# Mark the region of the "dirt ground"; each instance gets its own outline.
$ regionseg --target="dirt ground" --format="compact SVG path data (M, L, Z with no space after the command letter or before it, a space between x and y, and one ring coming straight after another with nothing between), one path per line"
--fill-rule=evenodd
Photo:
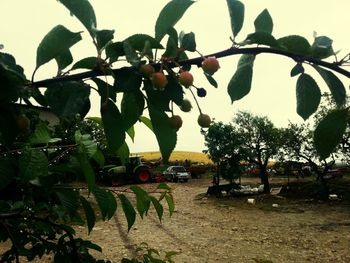
M98 222L90 236L86 236L86 230L82 227L77 228L78 234L95 242L101 246L104 251L96 255L100 258L107 258L114 262L119 262L124 257L130 258L136 255L135 250L136 246L143 242L160 251L176 251L180 253L173 258L175 262L187 263L222 262L263 262L268 259L274 263L311 262L333 263L350 262L350 206L336 201L332 203L309 202L305 200L301 202L291 202L277 195L267 199L256 197L256 204L249 204L246 197L235 198L229 197L219 198L204 196L211 179L194 179L187 183L169 183L173 190L176 206L176 211L171 218L166 211L162 223L158 221L154 208L143 221L138 217L137 222L128 234L126 230L126 220L120 208L115 218L107 222ZM143 186L150 190L154 188L155 184L151 184ZM272 204L279 204L273 208Z

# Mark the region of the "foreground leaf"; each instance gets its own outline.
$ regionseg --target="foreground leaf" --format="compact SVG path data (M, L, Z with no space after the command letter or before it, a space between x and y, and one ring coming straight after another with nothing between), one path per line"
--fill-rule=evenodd
M136 214L135 210L130 201L130 200L123 194L118 195L122 205L122 208L126 217L128 225L128 233L135 222L136 218Z
M150 199L157 213L158 217L161 222L163 214L164 210L163 207L160 203L155 197L151 196L150 195Z
M292 35L284 37L278 39L277 41L280 47L281 48L293 53L303 55L308 55L310 52L311 45L309 43L304 37L297 35Z
M299 76L296 86L297 109L297 113L305 120L309 118L317 109L319 105L321 98L321 92L316 82L309 74L303 74Z
M271 34L273 30L273 22L271 17L267 9L264 9L254 21L255 29L256 32L265 32Z
M22 154L19 160L19 165L20 175L22 180L29 181L35 179L39 177L47 176L48 174L48 161L46 156L41 150L33 149L26 149Z
M80 196L80 200L85 213L88 229L88 234L90 233L94 226L96 221L95 213L90 203L82 196Z
M244 4L239 1L235 0L227 0L227 3L229 11L232 32L234 37L239 33L243 25L244 19L244 15L245 9Z
M314 141L316 149L319 154L321 159L325 159L333 152L336 147L340 142L345 131L348 121L348 109L343 109L341 110L337 110L333 111L326 116L317 126L314 133Z
M130 189L135 193L136 197L136 207L141 217L142 218L148 211L150 207L150 200L149 195L146 191L141 188L137 186L131 186Z

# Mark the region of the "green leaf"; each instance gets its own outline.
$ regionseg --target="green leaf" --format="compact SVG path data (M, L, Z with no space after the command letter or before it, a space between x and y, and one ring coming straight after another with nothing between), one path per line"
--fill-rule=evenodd
M164 210L163 207L160 203L155 197L151 196L149 196L152 203L157 213L158 217L161 222L163 214Z
M336 103L339 107L344 105L346 101L346 91L344 85L334 73L330 71L324 69L315 65L314 66L314 67L318 72L324 80L329 88L334 99Z
M93 78L90 80L94 81L98 88L98 91L101 98L101 101L105 101L107 100L107 96L113 101L115 102L116 100L116 88L113 86L112 86L106 82L98 78Z
M74 33L70 31L63 26L62 25L58 25L51 30L44 38L39 45L37 49L36 68L38 68L42 65L59 56L66 53L69 48L81 40L81 36L79 32L78 33Z
M83 24L90 34L91 36L95 36L95 34L97 26L96 18L92 5L86 0L59 0L70 12L72 15L76 16L79 21Z
M117 92L132 92L140 89L140 87L142 83L142 76L138 71L137 69L128 67L124 67L119 69L118 70L115 74L115 78L114 87L115 87Z
M87 69L92 70L96 68L97 60L97 58L95 57L87 57L78 61L72 66L72 70L81 69Z
M148 118L144 116L140 116L140 118L139 118L141 122L147 126L153 133L154 131L153 126L151 120Z
M171 195L165 195L165 198L167 202L169 210L170 215L171 217L174 212L175 210L175 204L173 198L173 196Z
M161 56L168 58L173 58L177 57L178 51L178 49L177 44L173 38L169 36L166 47L166 49L163 55Z
M96 36L97 46L99 50L103 50L109 42L113 40L114 36L114 30L100 30L96 31Z
M234 37L239 33L243 25L244 20L244 16L245 10L244 4L239 1L235 0L227 0L227 3L229 11L232 32Z
M118 196L121 202L123 210L127 220L128 226L128 233L135 222L136 217L136 213L135 210L130 201L124 194L123 194L118 195Z
M124 142L124 144L117 150L116 154L120 159L122 163L125 163L128 159L130 155L130 151L128 146L126 142Z
M218 83L216 81L211 75L204 72L203 72L209 83L216 88L218 88Z
M48 161L46 156L41 150L33 149L27 149L22 152L22 154L19 159L19 165L20 175L22 180L29 181L35 179L39 177L43 177L48 175Z
M155 27L155 38L159 43L167 33L169 29L173 27L181 18L189 7L194 3L194 1L188 0L173 0L168 3L161 11L157 19Z
M30 137L29 141L31 145L40 144L47 144L50 142L51 138L51 133L47 126L48 125L43 122L39 122L36 126L35 131Z
M320 36L315 38L314 42L311 47L311 52L312 56L313 56L320 59L324 59L334 54L334 52L332 46L333 40L328 37L324 36Z
M304 73L305 74L300 75L297 82L296 87L297 107L297 111L298 115L302 117L305 120L309 118L317 109L319 105L321 98L321 92L315 80L309 75Z
M277 41L280 47L281 48L293 53L301 55L308 55L310 52L311 45L309 43L304 37L297 35L292 35L284 37L278 39Z
M271 34L264 32L256 32L248 35L246 39L242 42L238 44L242 45L246 45L255 44L264 45L272 47L278 47L279 45L277 41Z
M135 193L136 197L136 206L137 210L140 215L141 219L147 213L150 207L150 200L149 195L146 191L141 188L137 186L131 186L130 189Z
M89 98L90 94L90 86L81 81L70 81L68 82L59 82L48 86L45 92L45 97L52 111L56 114L61 117L74 118L76 114L80 114L83 118L85 116L90 107L90 102ZM86 108L88 104L88 109Z
M251 88L252 79L253 73L253 66L255 57L252 55L242 55L238 64L237 70L231 79L228 85L228 92L230 96L232 104L235 100L239 100L245 96L250 92Z
M163 49L163 46L154 38L148 35L144 34L135 34L125 39L124 41L128 42L132 48L138 51L142 52L147 42L149 43L149 47L152 49Z
M181 39L181 43L180 47L184 49L189 51L194 52L196 51L196 47L195 34L193 32L189 32L191 33L184 34L182 38Z
M264 9L254 21L255 29L256 32L265 32L271 34L273 30L273 22L272 18L269 13L267 9Z
M10 184L14 178L15 172L15 171L11 163L11 161L10 159L0 158L0 168L1 166L0 173L0 179L1 183L0 186L0 190L4 188Z
M317 126L314 133L314 141L316 149L321 159L325 159L333 152L336 147L340 142L345 131L348 121L348 109L342 109L340 110L335 110L330 113L324 118L321 121Z
M59 71L60 70L62 70L68 66L73 62L73 58L71 53L69 49L67 49L58 55L55 59L57 63Z
M77 212L79 205L79 192L72 189L58 189L60 190L56 190L56 194L58 197L60 201L63 206L67 211L70 215L75 215Z
M124 41L123 43L124 51L127 61L132 65L136 67L137 67L140 62L140 59L137 53L133 48L128 41Z
M106 104L104 102L101 106L101 115L108 146L112 152L116 152L123 144L125 140L125 130L122 117L116 105L109 99Z
M89 192L90 190L91 192L95 185L95 176L94 169L93 169L89 160L86 153L79 147L79 153L77 157L79 164L80 167L83 173L88 186Z
M126 92L123 94L123 98L121 104L121 114L123 118L124 122L124 126L127 131L130 128L136 123L143 112L145 104L145 101L142 92L138 90L134 92Z
M75 132L75 140L77 144L78 144L80 148L78 149L85 153L90 158L92 158L96 153L98 149L97 146L98 145L94 142L89 134L86 134L82 135L79 130Z
M4 144L4 146L10 146L15 140L19 132L19 130L17 120L15 116L15 110L12 105L7 104L3 105L2 106L0 102L0 128L1 140L1 144Z
M123 42L114 42L116 43L112 43L108 45L107 45L105 50L107 58L109 58L109 62L112 63L118 60L118 57L126 55L125 54L124 50L124 46ZM128 41L129 43L131 42L129 41Z
M94 226L96 221L95 213L90 203L82 196L80 196L80 200L85 213L88 229L88 233L89 235Z
M112 218L117 208L117 204L115 198L112 193L96 186L95 186L92 191L96 199L98 205L100 209L102 218L104 220Z
M159 185L158 183L157 189L161 189L170 191L172 189L165 183L160 183Z
M135 135L135 130L133 125L132 127L131 127L126 131L129 136L132 140L133 141L134 141Z
M303 74L304 72L304 68L301 63L297 63L292 69L290 75L292 77L296 76L300 74Z
M149 113L151 120L153 129L157 139L162 157L164 162L167 162L169 158L171 153L174 149L176 145L177 137L176 131L169 124L169 118L165 112L161 111L160 111L155 108L150 104L149 105Z

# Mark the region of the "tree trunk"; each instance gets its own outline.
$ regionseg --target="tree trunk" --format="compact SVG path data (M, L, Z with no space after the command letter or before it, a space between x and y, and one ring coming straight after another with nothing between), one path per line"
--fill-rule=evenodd
M267 172L266 167L267 166L261 166L260 169L260 174L261 182L264 186L264 191L262 192L266 193L270 193L270 186Z

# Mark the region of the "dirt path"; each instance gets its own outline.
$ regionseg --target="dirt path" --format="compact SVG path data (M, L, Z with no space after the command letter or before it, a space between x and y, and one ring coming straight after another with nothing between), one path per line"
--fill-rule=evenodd
M124 256L130 257L134 256L134 247L144 241L160 251L174 250L180 253L174 258L176 262L200 263L207 262L254 262L253 258L269 260L275 262L323 262L350 262L350 208L321 204L285 204L283 199L276 198L276 203L280 203L279 208L270 208L261 204L251 205L246 202L246 197L233 200L225 198L218 200L214 198L208 198L203 195L211 181L203 179L185 183L170 184L174 191L176 206L176 211L170 219L166 214L161 224L153 211L143 220L138 220L133 229L127 235L124 215L119 212L117 217L106 224L98 223L90 238L103 247L103 256L117 262Z

